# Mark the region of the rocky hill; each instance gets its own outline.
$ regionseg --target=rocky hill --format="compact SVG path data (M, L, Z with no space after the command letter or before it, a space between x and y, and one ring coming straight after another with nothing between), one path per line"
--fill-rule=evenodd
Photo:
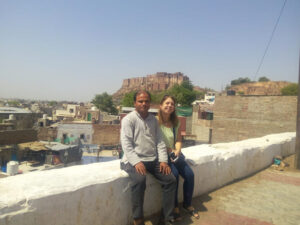
M130 92L133 91L144 89L150 91L161 91L166 90L176 84L180 84L184 81L189 80L189 78L182 73L181 72L173 73L160 72L150 75L145 76L147 77L140 77L125 79L123 81L122 86L117 92L113 94L113 98L117 100L120 100L125 94Z
M270 81L266 82L245 83L237 85L232 85L229 90L233 90L237 93L235 94L242 93L245 95L281 95L281 89L286 86L292 83L284 81L283 81Z

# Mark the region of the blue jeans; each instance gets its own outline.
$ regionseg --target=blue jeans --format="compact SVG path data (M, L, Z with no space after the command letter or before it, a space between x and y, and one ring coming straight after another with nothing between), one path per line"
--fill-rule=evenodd
M183 188L183 207L187 207L191 206L192 199L194 187L194 174L192 170L186 162L184 157L181 152L180 157L176 163L174 163L170 162L169 164L171 168L172 172L175 177L177 181L176 191L175 200L175 207L178 207L178 189L179 175L184 179Z

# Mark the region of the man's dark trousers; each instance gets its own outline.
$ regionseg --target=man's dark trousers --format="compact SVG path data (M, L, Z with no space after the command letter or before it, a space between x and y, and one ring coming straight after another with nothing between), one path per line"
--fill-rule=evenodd
M173 212L175 201L176 179L172 173L166 175L160 172L160 165L158 161L152 161L148 162L144 161L144 164L146 168L147 172L151 173L159 182L161 184L163 191L163 197L162 202L164 217L166 221L173 219ZM135 168L129 163L125 164L121 163L121 168L126 171L129 175L132 181L131 188L131 200L132 204L133 218L136 219L143 218L143 211L144 195L146 187L146 176L141 174L137 173Z

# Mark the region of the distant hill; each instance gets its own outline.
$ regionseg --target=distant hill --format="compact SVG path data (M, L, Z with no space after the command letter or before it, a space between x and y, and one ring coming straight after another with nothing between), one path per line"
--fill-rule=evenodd
M266 82L261 82L245 83L237 85L233 85L228 89L230 90L234 90L238 95L238 93L242 93L245 95L281 95L281 90L282 88L287 86L287 85L291 84L291 82L281 81L270 81Z
M151 75L147 75L146 77L140 77L125 79L123 81L122 86L117 92L113 94L113 98L116 100L120 100L125 94L130 92L133 91L144 89L153 92L163 91L168 89L172 87L172 86L176 84L180 84L184 81L189 80L189 78L182 73L181 72L171 73L163 72L159 72Z

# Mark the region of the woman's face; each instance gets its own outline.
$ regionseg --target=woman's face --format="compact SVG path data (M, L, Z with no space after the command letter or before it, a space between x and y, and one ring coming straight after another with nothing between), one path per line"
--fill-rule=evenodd
M173 98L168 97L160 106L160 109L163 113L168 114L172 114L170 113L174 112L175 109L174 102L172 99Z

